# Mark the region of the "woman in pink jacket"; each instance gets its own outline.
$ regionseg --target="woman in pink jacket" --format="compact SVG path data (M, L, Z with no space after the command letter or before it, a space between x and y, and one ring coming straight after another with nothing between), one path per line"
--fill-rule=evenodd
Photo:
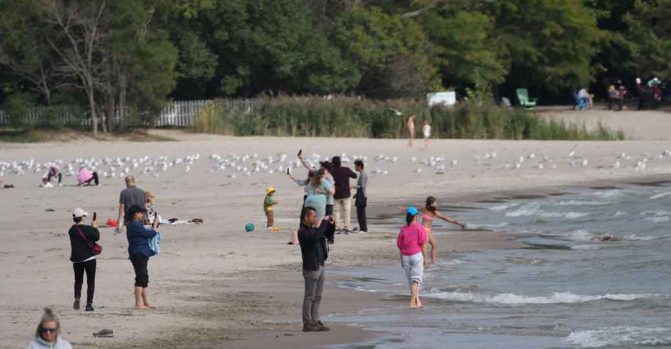
M410 308L422 308L422 304L419 297L419 290L422 282L424 262L423 257L426 247L427 235L424 226L417 222L417 216L421 213L414 207L408 207L406 211L406 225L402 227L397 239L397 245L400 251L401 264L405 272L411 292Z

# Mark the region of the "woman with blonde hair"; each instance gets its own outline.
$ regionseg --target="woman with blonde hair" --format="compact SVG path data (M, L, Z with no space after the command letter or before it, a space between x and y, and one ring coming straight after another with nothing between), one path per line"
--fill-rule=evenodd
M34 339L27 345L26 349L73 349L69 342L63 339L60 335L61 331L60 322L58 318L51 309L45 307L44 313L37 327Z

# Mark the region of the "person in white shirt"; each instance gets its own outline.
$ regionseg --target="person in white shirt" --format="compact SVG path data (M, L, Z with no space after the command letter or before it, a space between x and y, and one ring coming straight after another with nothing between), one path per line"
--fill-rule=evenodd
M431 136L431 127L430 123L428 119L427 118L424 122L423 127L423 133L425 145L425 148L428 148L429 142L429 140Z

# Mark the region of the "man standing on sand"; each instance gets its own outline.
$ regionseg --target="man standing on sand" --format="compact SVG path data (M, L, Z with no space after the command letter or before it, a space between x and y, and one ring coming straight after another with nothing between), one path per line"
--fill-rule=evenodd
M364 170L364 165L363 161L359 159L354 162L355 166L355 171L360 172L357 180L355 200L355 205L357 209L357 218L359 225L359 233L365 233L368 231L366 214L367 198L367 188L368 174Z
M304 279L304 297L302 309L303 332L322 332L330 330L320 321L319 312L319 308L322 296L325 273L324 270L325 262L328 257L328 242L333 242L334 226L332 217L328 216L319 222L316 210L311 207L305 207L302 212L302 216L301 226L298 232L298 237L301 249L302 261L302 267Z
M117 224L115 231L117 233L121 233L123 228L134 218L127 212L132 206L136 205L144 208L147 202L144 190L137 187L133 175L125 177L126 188L120 193ZM125 221L121 221L123 217Z
M335 182L335 191L334 195L335 201L335 210L334 214L335 218L336 230L346 233L350 233L351 209L352 204L351 193L350 178L356 179L357 175L348 167L341 166L341 158L335 155L332 159L330 172Z

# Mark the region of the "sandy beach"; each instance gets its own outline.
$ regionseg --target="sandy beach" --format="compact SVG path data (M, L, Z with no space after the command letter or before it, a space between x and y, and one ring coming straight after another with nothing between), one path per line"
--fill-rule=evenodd
M178 140L165 142L130 142L76 141L64 143L0 144L0 161L69 161L79 158L166 156L171 159L201 154L188 173L180 164L157 176L137 172L138 186L155 194L157 209L164 218L203 218L204 225L162 226L163 253L149 261L150 289L157 311L132 310L133 271L127 257L127 239L107 227L100 230L104 252L98 259L94 313L72 310L72 271L67 234L73 208L78 207L97 212L102 221L116 217L118 196L123 187L122 178L103 178L100 187L38 188L42 173L27 173L21 176L5 173L4 180L17 188L0 190L0 278L0 330L3 334L0 348L20 348L30 339L43 307L52 306L61 317L65 337L77 348L173 347L178 348L263 348L307 348L325 344L359 342L375 334L352 327L335 326L328 334L305 334L300 331L300 307L303 289L299 248L287 245L290 230L296 226L303 191L281 173L230 176L213 170L215 164L210 155L258 154L259 159L284 153L292 160L299 148L309 155L361 154L368 157L370 233L336 237L328 268L337 268L374 263L396 263L398 256L394 241L398 228L390 220L398 215L398 207L421 202L426 195L436 195L449 214L449 205L515 194L543 194L573 186L600 186L639 181L671 180L671 157L662 154L671 148L669 114L660 112L596 112L562 114L563 119L582 118L592 124L600 122L625 131L628 141L602 142L432 140L429 149L423 149L420 142L410 150L403 140L312 138L238 138L167 131L152 131ZM515 247L509 236L492 232L450 232L440 240L441 258L450 258L449 253ZM353 312L389 302L368 294L327 286L321 311L325 314ZM266 224L261 205L267 184L277 187L276 220L282 231L273 233L258 228ZM114 338L96 339L91 334L105 328L114 330ZM432 159L443 158L444 170L421 163ZM250 221L257 226L256 232L246 233L243 226ZM294 170L296 177L303 177L306 171ZM64 183L73 184L73 177L64 177ZM374 160L380 154L390 159Z

